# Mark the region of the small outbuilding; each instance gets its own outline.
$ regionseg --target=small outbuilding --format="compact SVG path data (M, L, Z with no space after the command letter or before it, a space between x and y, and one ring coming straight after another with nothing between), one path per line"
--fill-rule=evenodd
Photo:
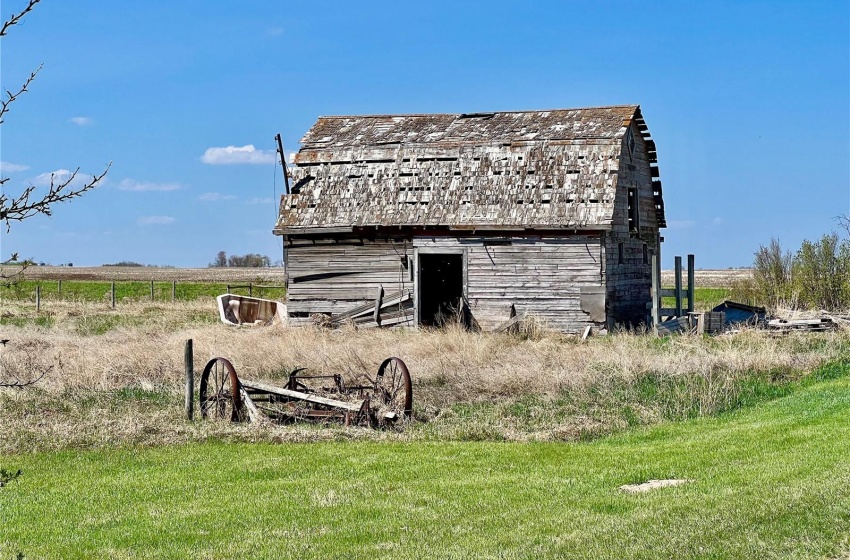
M593 108L481 113L320 117L304 137L290 172L292 187L282 198L275 233L283 237L288 288L287 307L291 322L305 321L316 313L388 325L435 325L453 315L485 330L496 329L514 317L533 317L552 328L566 332L646 321L652 277L652 255L660 255L660 229L666 226L655 146L638 105ZM371 308L380 300L378 314Z

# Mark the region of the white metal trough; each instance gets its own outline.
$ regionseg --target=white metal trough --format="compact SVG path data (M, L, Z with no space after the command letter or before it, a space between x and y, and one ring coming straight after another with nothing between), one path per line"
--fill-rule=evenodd
M288 317L285 304L277 301L227 293L216 297L221 321L229 325L266 326L277 322L286 325Z

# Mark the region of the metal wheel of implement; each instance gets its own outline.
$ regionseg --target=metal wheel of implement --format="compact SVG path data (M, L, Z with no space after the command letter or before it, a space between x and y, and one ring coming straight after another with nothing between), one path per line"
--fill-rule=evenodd
M201 377L199 390L200 404L200 410L202 417L206 419L223 420L237 422L245 418L241 396L239 391L240 383L234 367L228 359L218 357L211 360L206 364Z
M403 361L396 357L390 357L383 361L378 370L375 384L376 388L375 392L377 400L382 403L389 409L410 418L412 411L412 382L408 369Z

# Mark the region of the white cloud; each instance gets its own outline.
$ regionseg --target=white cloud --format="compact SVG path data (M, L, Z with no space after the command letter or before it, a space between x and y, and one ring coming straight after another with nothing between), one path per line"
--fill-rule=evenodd
M31 180L33 185L44 187L50 186L51 180L55 186L69 181L73 172L64 168L53 171L40 174ZM94 176L78 172L70 183L71 186L78 187L92 180ZM99 184L101 185L106 181L102 180Z
M93 119L86 117L79 116L69 119L69 122L79 126L88 126L94 123Z
M245 203L247 205L251 205L272 204L273 202L273 198L269 197L257 197L246 200Z
M721 217L716 217L712 219L711 224L717 226L721 225L725 223L725 220Z
M141 182L126 178L121 180L117 187L119 190L132 191L172 191L181 189L182 185L175 183L159 183Z
M276 159L276 151L271 151L257 150L254 145L249 144L241 147L233 146L208 148L201 157L201 161L206 164L214 165L229 164L266 164L275 163Z
M29 166L18 164L8 162L0 161L0 172L9 173L19 172L29 169Z
M214 201L233 200L238 197L234 195L230 195L219 193L211 192L207 192L198 197L198 200L203 201Z
M154 215L150 216L143 216L137 219L137 224L142 226L159 225L168 225L173 223L177 220L173 217L169 216L159 216Z
M692 220L671 220L667 222L669 229L688 229L696 225L696 222Z

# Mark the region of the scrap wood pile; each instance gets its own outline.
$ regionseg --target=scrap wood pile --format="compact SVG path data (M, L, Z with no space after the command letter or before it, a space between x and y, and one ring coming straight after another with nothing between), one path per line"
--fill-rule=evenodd
M850 317L833 315L823 312L816 318L801 318L797 319L776 317L769 317L765 308L728 301L724 301L709 312L701 313L690 313L686 316L668 318L657 325L658 334L665 335L680 332L693 332L699 334L716 334L736 332L745 326L763 329L780 334L803 331L826 331L836 328L840 325L850 326Z
M284 386L258 381L239 378L230 360L221 357L210 360L205 366L200 383L200 411L203 418L233 422L282 423L304 420L319 421L337 421L349 425L364 425L374 427L399 426L412 415L412 381L405 363L400 358L390 357L382 362L374 378L365 373L360 375L365 381L358 384L348 384L342 375L304 375L304 368L298 368L291 372Z

